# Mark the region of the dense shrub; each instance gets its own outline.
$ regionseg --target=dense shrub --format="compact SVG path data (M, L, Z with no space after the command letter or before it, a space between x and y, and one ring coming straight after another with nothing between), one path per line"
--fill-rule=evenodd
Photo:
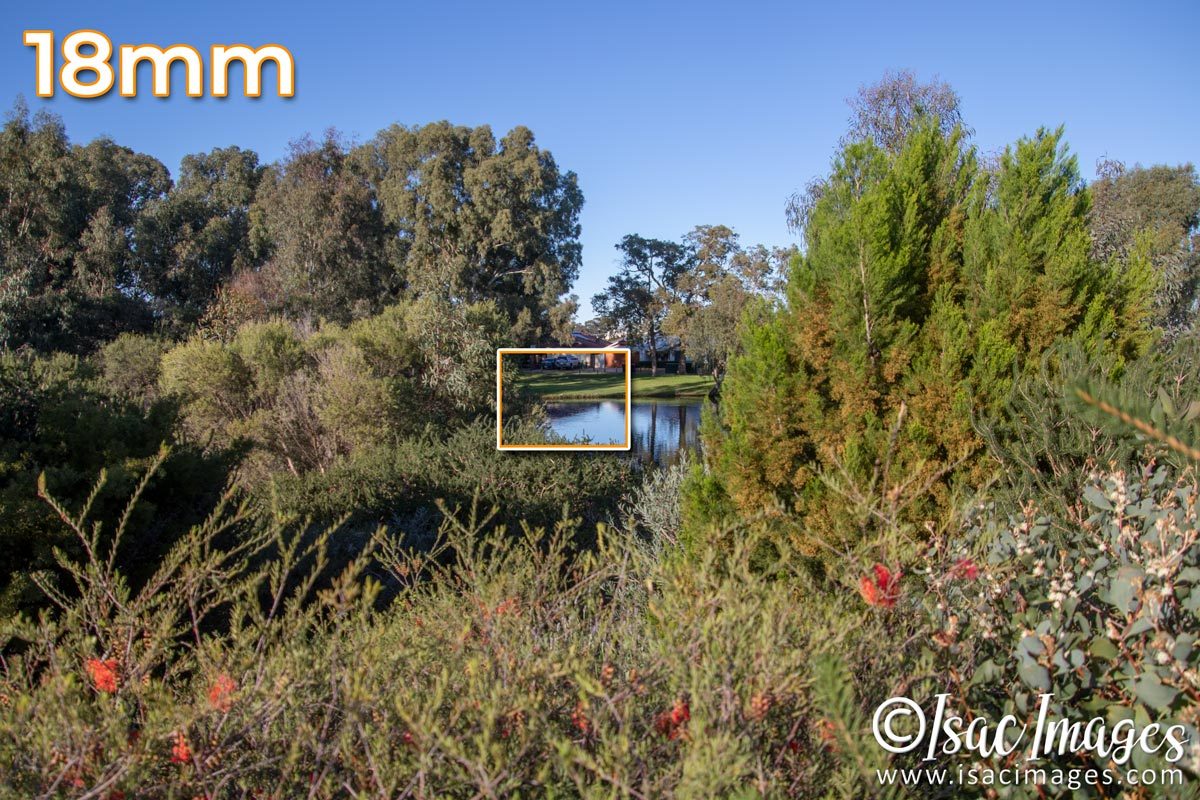
M163 358L162 391L180 401L188 440L210 446L243 448L248 452L241 471L248 485L284 471L295 475L329 470L340 458L418 434L434 421L450 430L494 411L495 383L494 349L502 343L508 322L490 302L463 307L425 300L392 305L378 315L343 326L328 325L311 334L283 321L247 324L228 342L196 338L168 352Z
M1132 470L1151 459L1181 467L1188 461L1132 427L1109 420L1084 406L1076 393L1082 387L1109 398L1123 408L1159 427L1164 433L1200 441L1200 372L1194 368L1200 355L1200 337L1193 334L1178 338L1169 348L1157 349L1132 364L1120 366L1091 354L1076 344L1067 344L1045 354L1037 371L1016 380L1000 416L976 421L992 458L1001 468L987 495L1002 507L1016 510L1028 502L1036 502L1043 511L1080 525L1090 513L1080 494L1098 468Z
M1194 748L1200 728L1200 649L1200 549L1197 545L1200 492L1193 471L1175 477L1169 469L1094 474L1081 495L1091 513L1080 527L1031 505L1008 521L984 508L970 522L964 537L926 563L923 604L931 622L928 646L937 651L938 675L966 713L997 720L1006 713L1032 722L1042 693L1051 693L1050 718L1081 722L1102 716L1110 726L1128 718L1141 727L1153 722L1184 725L1188 744L1179 765L1200 774L1200 748ZM1068 753L1058 761L1076 766L1104 768L1108 760L1093 753ZM1134 748L1131 767L1161 766L1160 759ZM979 552L975 561L962 554Z
M576 520L589 535L595 524L609 519L620 496L629 490L637 476L630 460L592 453L515 453L496 450L494 422L480 421L447 434L432 427L422 435L364 450L339 461L324 472L312 472L299 476L277 475L271 497L276 507L301 516L330 520L349 515L354 522L380 524L428 539L443 521L439 503L451 509L468 507L477 500L484 508L496 507L499 515L493 520L519 530L521 524L548 528L562 520ZM527 425L520 441L534 441L542 432Z
M22 641L24 653L4 662L0 757L8 791L17 795L125 792L127 796L333 796L424 797L609 794L719 796L757 787L771 795L799 795L824 756L801 746L809 732L801 697L807 636L793 587L765 580L723 558L695 567L657 563L620 531L607 529L595 552L573 554L562 545L573 533L561 525L549 538L482 533L484 519L443 529L455 559L445 570L424 557L407 557L384 539L381 561L403 591L383 614L371 610L380 585L360 579L362 560L319 593L297 572L299 535L270 524L229 553L212 546L222 531L247 521L243 511L229 510L182 541L144 592L132 593L105 565L103 551L78 569L83 601L66 605L60 618L8 627L6 647ZM279 554L257 570L245 565L271 544ZM225 633L197 632L217 617Z
M979 509L963 535L925 549L888 536L839 557L821 578L782 561L770 572L750 567L755 535L693 561L647 547L640 533L602 525L591 551L566 546L579 535L568 522L545 534L525 526L505 531L473 507L443 521L439 546L414 551L382 530L372 538L373 553L360 553L340 575L326 580L332 530L314 539L282 518L228 503L176 545L149 584L133 592L107 561L101 534L60 508L88 556L73 570L80 600L64 601L59 616L7 624L0 678L0 765L9 795L276 797L672 796L863 797L879 793L876 769L911 763L911 756L889 757L868 739L870 712L883 699L901 694L923 701L948 691L964 713L1028 715L1031 696L1050 687L1063 716L1196 722L1196 478L1160 470L1096 476L1086 496L1095 511L1082 533L1031 508L1012 522L988 506ZM1087 763L1071 753L1048 760L1063 767ZM1180 765L1195 772L1195 752Z
M915 130L894 156L867 142L849 144L838 157L806 221L806 252L794 262L787 289L787 305L768 321L747 331L742 353L731 360L718 413L704 424L708 473L698 475L688 495L690 537L704 543L728 519L759 517L780 543L814 556L853 539L870 537L880 520L859 514L862 504L847 487L860 486L864 495L904 495L899 518L913 529L943 522L963 498L959 488L981 486L992 470L972 420L1001 413L1014 381L1038 369L1040 354L1069 339L1119 365L1135 359L1154 340L1151 324L1155 276L1146 257L1104 262L1091 259L1087 219L1089 196L1058 132L1041 131L1005 150L994 170L979 167L962 134L928 126Z
M123 333L115 339L101 347L97 355L100 382L105 394L137 403L147 409L159 396L158 384L161 372L161 359L169 344L161 338L127 333Z
M35 575L55 584L58 571L53 549L62 547L79 556L78 543L64 534L59 520L36 496L37 477L42 474L54 494L76 504L88 497L98 471L107 470L107 484L91 501L97 518L111 523L122 510L124 498L163 445L172 441L176 418L173 406L112 387L91 363L72 356L42 356L0 353L0 553L0 616L42 604L46 597L32 582ZM178 530L203 517L224 482L227 465L219 450L207 456L183 445L173 450L146 490L144 500L129 523L128 539L118 559L126 575L135 581L145 579Z

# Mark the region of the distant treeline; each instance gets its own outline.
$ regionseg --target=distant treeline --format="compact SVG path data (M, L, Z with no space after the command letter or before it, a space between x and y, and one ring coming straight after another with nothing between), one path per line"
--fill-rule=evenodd
M319 140L298 139L279 163L263 164L255 152L234 145L184 157L174 180L160 161L103 137L83 146L70 143L61 120L43 111L33 115L19 102L0 132L0 347L86 352L124 332L156 332L177 340L199 328L223 337L244 322L269 318L346 322L375 313L398 298L429 295L454 301L494 300L514 323L513 336L531 341L569 326L575 308L561 301L578 274L581 253L578 218L583 199L574 173L561 171L550 153L536 145L531 131L519 126L498 140L486 125L474 129L441 122L418 127L391 126L360 146L350 146L332 131Z

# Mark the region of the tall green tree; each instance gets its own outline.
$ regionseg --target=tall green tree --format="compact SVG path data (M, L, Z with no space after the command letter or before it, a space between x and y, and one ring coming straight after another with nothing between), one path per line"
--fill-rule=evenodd
M0 185L4 189L0 204L0 344L10 347L26 345L43 350L85 351L125 330L146 330L153 322L150 307L137 285L133 240L136 218L146 204L163 195L170 186L169 174L159 161L101 138L84 147L72 146L59 118L43 113L32 116L19 104L0 131Z
M659 347L663 322L676 288L676 281L688 270L691 253L683 244L667 240L649 239L636 234L628 234L615 246L622 254L620 271L609 278L605 289L593 297L592 305L611 329L624 330L628 338L639 343L649 353L652 374L657 375Z
M746 249L740 244L738 234L726 225L701 225L686 234L683 241L690 254L686 268L675 278L671 300L663 324L664 333L680 337L682 350L694 360L698 367L710 371L719 390L729 357L739 348L741 327L747 315L760 318L780 291L780 279L795 249L779 249L772 251L761 245Z
M343 322L371 315L397 296L401 287L386 255L389 233L364 160L351 152L332 131L320 143L308 138L294 142L287 159L265 171L250 212L254 255L263 265L253 274L248 274L236 288L253 296L265 314L283 314L293 318L314 317Z
M263 171L256 153L234 146L183 157L178 181L167 195L150 201L139 215L136 224L138 287L152 298L157 318L166 329L181 335L197 323L224 284L236 271L250 269L255 263L250 244L250 211Z
M532 131L518 126L498 141L488 126L470 128L441 122L417 127L392 126L379 134L364 150L371 163L382 214L391 231L389 255L403 284L413 293L466 302L493 300L518 324L518 334L528 342L552 336L567 311L557 308L577 277L581 261L579 214L584 201L574 172L561 172L550 152L536 145Z
M763 509L781 509L774 521L783 537L810 555L831 543L855 540L888 519L917 527L946 517L956 482L981 482L986 468L973 416L1000 412L1014 375L1038 366L1042 352L1072 337L1111 359L1131 358L1147 346L1152 287L1146 268L1127 275L1089 257L1088 194L1058 132L1042 131L1006 150L994 171L981 169L961 130L945 133L933 122L914 130L894 156L870 140L848 144L837 158L805 226L805 252L794 264L787 286L787 305L764 324L745 332L744 353L732 359L717 419L708 419L709 471L692 482L688 514L694 531L725 515L761 516Z

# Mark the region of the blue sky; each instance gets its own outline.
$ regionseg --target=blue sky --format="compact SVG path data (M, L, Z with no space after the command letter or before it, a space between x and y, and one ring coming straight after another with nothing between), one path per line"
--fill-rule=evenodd
M846 97L890 68L913 68L922 79L937 75L957 88L981 150L992 151L1042 125L1066 124L1068 139L1088 177L1100 156L1145 163L1176 163L1200 159L1198 2L868 3L558 2L329 2L76 3L7 3L0 13L0 101L7 106L22 93L32 108L48 107L63 117L75 142L103 134L159 158L174 172L182 155L232 143L250 147L270 161L282 155L288 140L332 126L361 141L392 122L414 124L444 119L463 125L490 124L499 134L520 123L529 126L562 167L578 172L586 200L582 221L585 266L574 291L586 302L615 268L614 244L625 232L674 239L697 224L729 224L749 243L791 244L783 213L787 196L825 169L847 118ZM59 91L51 101L34 97L34 52L20 43L26 28L101 30L116 43L192 44L206 54L209 44L278 42L290 48L297 61L296 95L293 99L134 98L75 99Z

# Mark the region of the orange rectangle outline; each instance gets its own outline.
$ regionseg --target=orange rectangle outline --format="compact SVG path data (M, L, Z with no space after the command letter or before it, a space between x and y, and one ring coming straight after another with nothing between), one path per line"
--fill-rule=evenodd
M529 451L560 450L595 451L629 451L631 447L632 356L630 348L499 348L496 352L497 356L496 379L496 393L497 409L496 438L498 450ZM504 355L521 354L610 354L619 353L625 355L625 385L624 430L625 438L623 443L589 444L537 444L529 445L507 444L502 442L503 420L502 416L503 360Z

